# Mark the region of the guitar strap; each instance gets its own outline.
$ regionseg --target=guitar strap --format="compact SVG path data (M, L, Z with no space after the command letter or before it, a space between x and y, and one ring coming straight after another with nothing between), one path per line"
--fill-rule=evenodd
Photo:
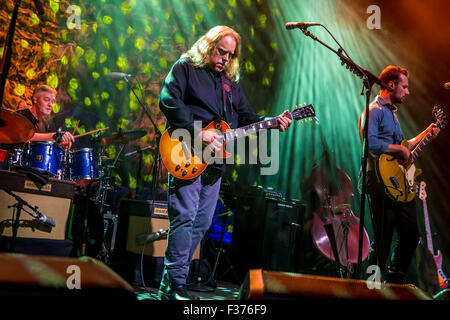
M222 99L223 103L223 110L225 117L226 122L230 125L230 127L234 128L233 119L232 95L231 87L227 84L224 78L223 74L221 74ZM227 106L227 101L229 101L229 106Z

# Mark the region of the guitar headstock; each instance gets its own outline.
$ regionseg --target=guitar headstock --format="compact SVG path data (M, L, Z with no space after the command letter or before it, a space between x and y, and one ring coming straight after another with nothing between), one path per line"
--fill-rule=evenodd
M437 106L434 106L432 112L435 117L437 122L436 124L441 128L445 128L446 124L446 116L441 108Z
M427 196L425 188L426 187L426 183L423 181L421 181L420 184L419 194L419 198L422 200L426 200Z
M290 113L294 121L295 120L299 120L307 118L314 118L315 116L315 112L314 108L311 104L307 105L305 103L305 106L299 107L295 106L294 111L293 109Z

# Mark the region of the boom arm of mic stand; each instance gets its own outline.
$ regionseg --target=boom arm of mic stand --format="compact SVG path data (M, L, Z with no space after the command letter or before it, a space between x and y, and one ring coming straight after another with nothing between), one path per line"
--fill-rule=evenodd
M21 203L20 207L22 208L23 204L24 205L30 208L34 213L34 214L24 209L22 210L24 211L34 218L38 220L42 217L44 216L37 208L32 206L26 201L22 198L11 191L6 187L4 187L0 186L0 188L17 200L20 204Z

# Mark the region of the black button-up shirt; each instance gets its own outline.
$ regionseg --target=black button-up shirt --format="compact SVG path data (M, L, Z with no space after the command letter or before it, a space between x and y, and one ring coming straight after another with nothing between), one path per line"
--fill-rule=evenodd
M189 59L185 58L181 58L174 65L165 80L161 93L159 103L160 108L167 118L168 126L187 129L192 135L194 132L194 121L202 121L202 127L204 127L214 120L225 120L232 129L263 120L264 117L256 114L250 106L243 92L241 85L227 79L220 73L215 73L210 70L209 66L202 68L198 68L193 66ZM200 127L196 129L200 131Z

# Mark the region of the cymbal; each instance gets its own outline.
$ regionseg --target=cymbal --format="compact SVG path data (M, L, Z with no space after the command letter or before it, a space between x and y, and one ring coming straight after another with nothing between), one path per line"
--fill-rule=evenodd
M34 125L24 116L18 113L13 112L9 110L1 108L0 117L0 143L10 144L19 143L23 143L29 140L34 135L35 131Z
M102 138L101 143L103 146L115 144L121 144L126 143L130 141L135 140L142 137L147 134L147 131L143 129L135 129L137 130L125 131L121 131L117 133Z

